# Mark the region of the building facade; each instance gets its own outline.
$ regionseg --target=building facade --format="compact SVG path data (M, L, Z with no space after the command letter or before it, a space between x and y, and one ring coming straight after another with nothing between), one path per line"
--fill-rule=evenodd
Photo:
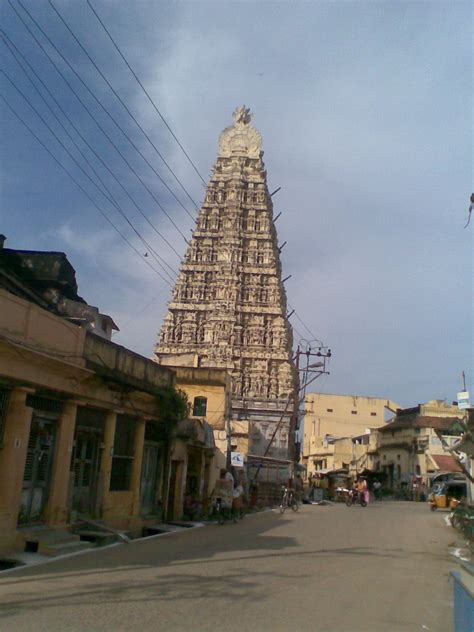
M230 379L226 370L184 367L173 367L176 377L176 386L186 394L190 407L188 419L180 423L173 439L171 459L171 471L173 496L168 501L169 506L168 517L180 517L190 500L196 508L195 515L207 515L212 494L216 480L220 477L220 469L226 469L230 447L228 428L230 417Z
M370 449L374 447L376 439L373 429L385 425L385 414L387 410L395 412L398 407L392 400L353 395L340 395L317 393L308 393L305 399L305 405L302 452L301 463L306 466L307 474L344 467L360 473L365 468L371 466Z
M104 327L113 321L78 297L74 270L63 253L20 252L9 251L0 264L0 555L17 548L55 555L91 546L80 537L103 538L110 530L136 536L163 519L181 519L185 511L186 493L194 493L203 505L224 456L216 461L217 450L212 428L203 418L188 410L186 395L177 388L175 372L110 341ZM209 388L219 401L228 401L227 376L217 372L184 369L180 376L184 392L206 393ZM64 297L80 306L83 315L78 320L76 311L64 310ZM58 300L49 301L51 286Z
M430 475L440 472L461 472L461 468L449 449L457 444L466 428L462 425L462 412L456 407L439 400L432 400L427 403L411 408L398 410L393 420L377 430L377 447L372 453L375 470L384 473L388 488L397 488L409 484L414 476L428 480Z
M230 410L230 431L232 444L247 454L286 459L293 451L295 430L292 398L296 384L296 374L292 364L292 332L287 317L286 293L282 281L281 266L271 198L267 185L260 134L250 122L251 117L248 108L242 107L234 111L234 124L223 131L219 139L219 152L185 259L180 270L155 352L157 362L175 364L183 363L200 367L225 369L230 375L232 394Z
M102 519L110 527L139 533L151 508L156 516L168 490L161 483L166 480L167 424L163 421L160 406L161 394L173 391L175 377L173 372L59 317L11 293L0 289L0 550L19 547L40 537L47 538L54 555L50 529L57 533L78 520ZM153 485L146 490L142 474L143 458L148 449L155 452Z

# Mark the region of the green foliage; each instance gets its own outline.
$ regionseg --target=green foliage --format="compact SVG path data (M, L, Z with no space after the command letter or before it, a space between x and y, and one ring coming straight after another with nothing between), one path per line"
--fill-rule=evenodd
M180 421L188 417L190 410L190 405L186 393L180 389L172 387L163 387L156 395L158 402L158 420L170 426L174 426Z

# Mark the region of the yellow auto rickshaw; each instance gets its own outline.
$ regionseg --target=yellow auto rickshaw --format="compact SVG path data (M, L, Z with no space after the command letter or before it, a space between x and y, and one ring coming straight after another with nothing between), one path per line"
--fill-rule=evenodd
M434 511L439 508L444 509L454 509L462 500L466 498L467 492L467 485L465 481L453 480L434 484L429 497L429 501L431 510Z

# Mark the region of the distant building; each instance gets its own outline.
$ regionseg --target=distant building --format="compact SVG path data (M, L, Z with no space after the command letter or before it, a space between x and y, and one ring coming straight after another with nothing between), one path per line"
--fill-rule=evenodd
M462 412L466 413L463 421L464 423L465 431L460 442L456 446L456 451L465 456L465 464L470 474L468 499L471 505L474 505L474 408L470 408Z
M385 410L395 411L398 407L392 400L362 396L310 393L306 396L303 437L302 463L307 469L307 474L345 468L352 473L359 472L372 466L372 461L368 452L375 447L375 435L370 430L385 425Z
M424 404L411 408L397 410L396 416L383 427L377 429L377 448L372 454L374 469L385 474L387 485L393 487L409 484L414 476L426 477L439 472L460 472L461 468L454 457L444 446L454 446L460 439L465 430L461 422L463 415L456 406L452 406L440 400L432 400Z

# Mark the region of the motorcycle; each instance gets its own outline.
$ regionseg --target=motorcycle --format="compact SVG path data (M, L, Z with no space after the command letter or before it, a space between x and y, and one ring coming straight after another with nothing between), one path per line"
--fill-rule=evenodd
M367 503L365 499L364 492L361 492L355 489L351 489L348 493L346 500L346 506L350 507L354 505L359 503L362 507L366 507Z

